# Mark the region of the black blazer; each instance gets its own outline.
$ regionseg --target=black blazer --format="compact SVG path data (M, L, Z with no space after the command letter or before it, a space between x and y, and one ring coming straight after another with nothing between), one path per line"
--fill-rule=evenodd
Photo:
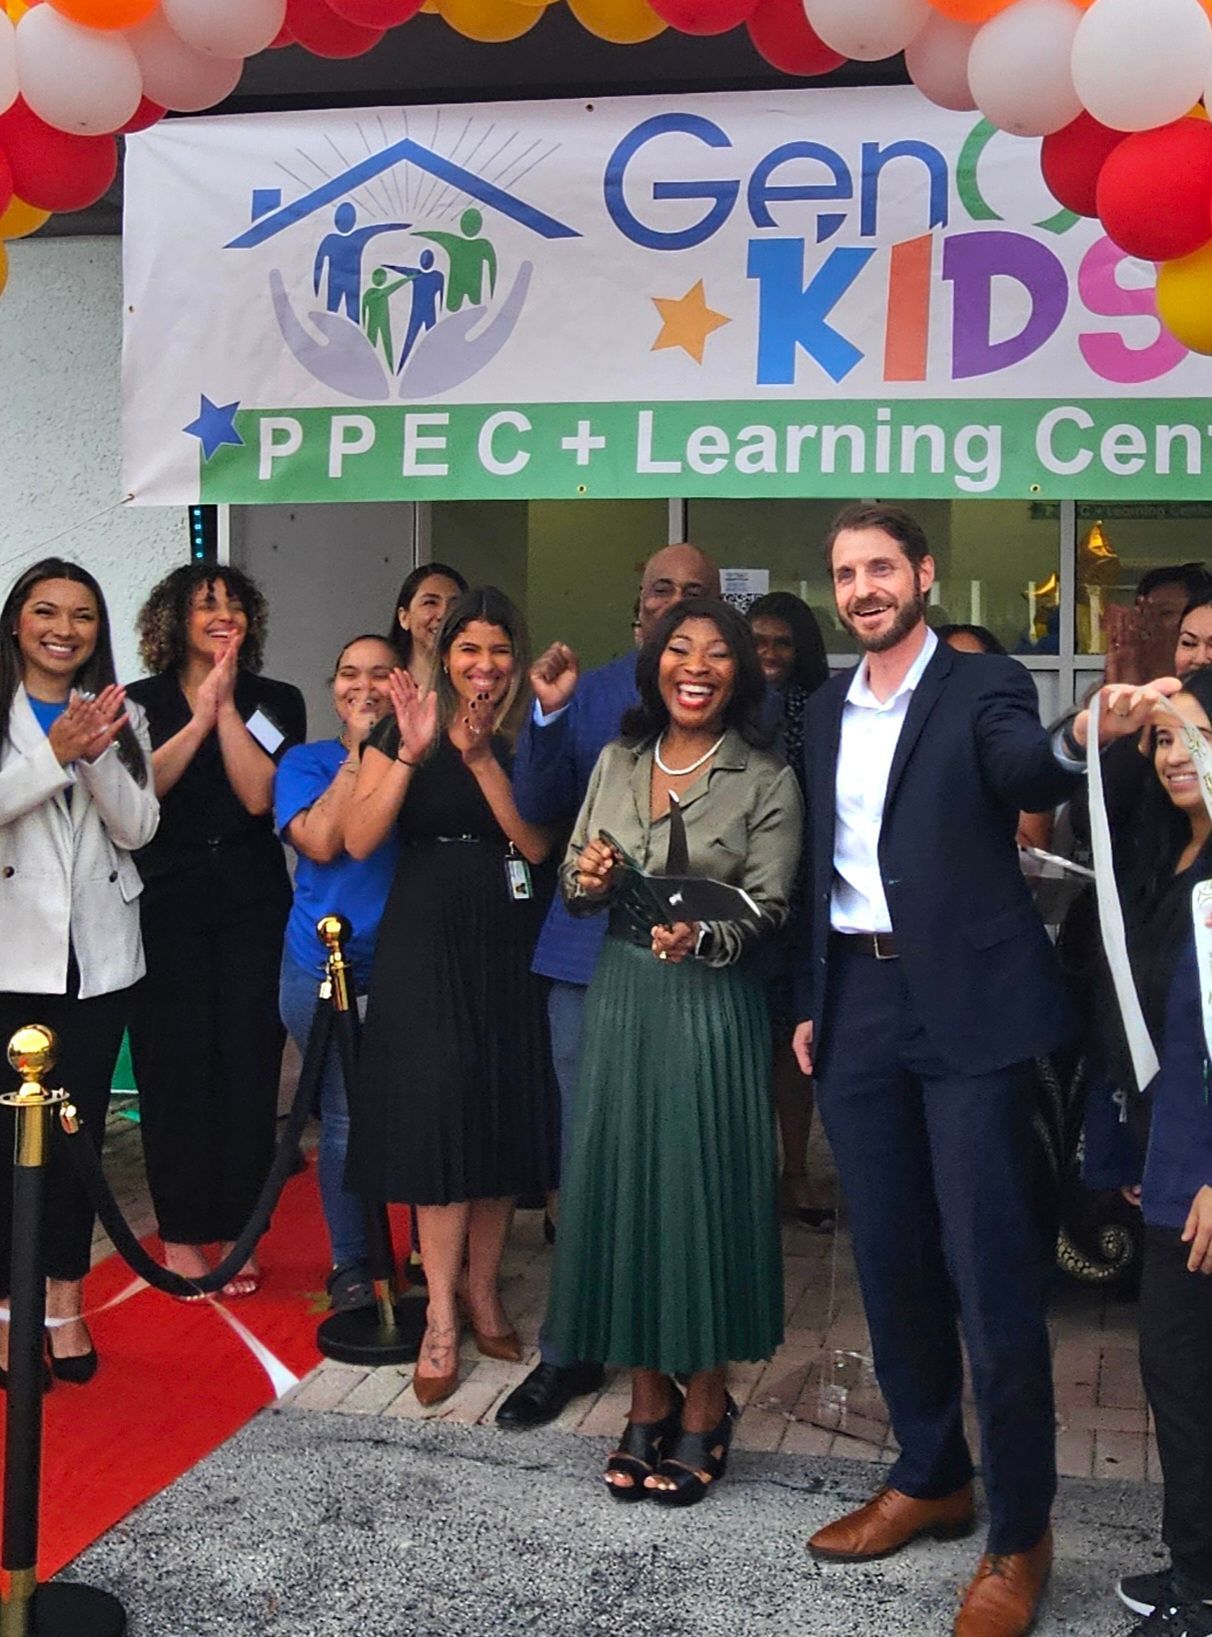
M1019 868L1015 838L1019 810L1043 811L1068 798L1078 781L1055 760L1050 735L1039 722L1036 691L1026 670L1008 657L960 654L940 643L913 694L892 763L879 841L879 862L903 972L917 1017L935 1051L955 1072L980 1074L1042 1054L1059 1045L1069 1031L1059 973L1051 945ZM834 678L808 701L804 750L808 799L805 863L807 894L796 961L797 1016L814 1022L815 1055L819 1054L827 988L837 765L843 706L854 671Z

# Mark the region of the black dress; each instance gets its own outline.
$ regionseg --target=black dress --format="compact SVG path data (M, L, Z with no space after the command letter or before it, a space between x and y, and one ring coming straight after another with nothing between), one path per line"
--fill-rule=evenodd
M508 878L509 846L477 781L445 734L430 759L417 770L399 815L400 859L380 927L360 1063L360 1093L351 1112L348 1185L372 1198L423 1205L542 1193L556 1181L558 1148L558 1098L550 1056L543 985L529 970L544 901L537 888L528 900L513 897ZM393 755L398 742L393 726L381 748ZM494 755L505 766L507 749L494 742Z
M148 1179L161 1236L174 1243L201 1244L237 1238L244 1228L272 1160L284 1032L278 1014L277 995L284 929L291 902L290 882L271 814L253 815L241 804L225 772L217 732L211 732L161 804L160 826L151 844L136 855L145 886L140 909L148 975L139 987L130 1031ZM297 688L241 671L235 685L235 706L245 722L259 709L285 737L277 755L306 737L305 706ZM134 683L127 691L146 711L153 749L162 745L188 724L192 711L173 671Z

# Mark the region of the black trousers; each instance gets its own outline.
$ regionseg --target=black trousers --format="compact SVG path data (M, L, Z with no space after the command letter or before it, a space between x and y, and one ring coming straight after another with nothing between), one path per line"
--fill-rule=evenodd
M963 1429L960 1326L967 1346L981 1430L983 1476L990 1514L989 1551L1008 1554L1032 1548L1046 1529L1056 1485L1053 1391L1045 1306L1053 1240L1038 1186L1039 1152L1033 1129L1030 1079L1019 1068L965 1077L939 1060L917 1023L898 963L831 945L828 994L817 1080L817 1103L849 1206L854 1249L877 1373L900 1450L887 1482L915 1498L940 1498L968 1482L973 1468Z
M58 1035L58 1059L46 1079L50 1086L66 1088L79 1112L87 1135L97 1153L101 1151L113 1073L131 1007L131 988L83 1000L73 994L49 995L0 992L0 1053L5 1053L12 1033L28 1023L44 1023ZM94 1213L64 1151L62 1133L52 1129L44 1199L43 1254L45 1272L55 1279L81 1279L90 1267ZM8 1295L12 1249L11 1224L15 1111L0 1104L0 1294ZM6 1090L16 1089L17 1079L2 1056ZM77 975L73 963L68 979L74 992Z
M148 883L142 901L142 927L148 972L138 989L131 1027L132 1057L140 1094L141 1126L149 1186L161 1236L169 1242L199 1245L236 1238L246 1224L272 1161L284 1033L278 1011L278 983L290 889L277 840L267 858L260 849L218 849L189 868Z
M1199 1597L1212 1598L1212 1277L1186 1270L1190 1247L1182 1243L1177 1229L1150 1226L1146 1229L1139 1316L1140 1363L1147 1399L1154 1418L1164 1486L1162 1535L1177 1570Z

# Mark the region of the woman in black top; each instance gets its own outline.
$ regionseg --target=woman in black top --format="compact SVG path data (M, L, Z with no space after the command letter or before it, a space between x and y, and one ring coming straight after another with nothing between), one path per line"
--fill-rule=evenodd
M283 1035L277 1009L278 976L291 893L283 852L272 825L272 791L275 757L306 738L305 704L297 688L259 677L266 627L266 602L251 580L231 567L191 563L172 572L155 587L139 615L141 654L152 675L127 690L147 714L162 822L154 841L138 857L143 878L142 925L148 971L130 1028L149 1184L169 1267L186 1277L202 1277L210 1268L203 1247L218 1242L223 1256L244 1227L272 1160ZM223 1290L229 1296L253 1294L262 1277L254 1259Z

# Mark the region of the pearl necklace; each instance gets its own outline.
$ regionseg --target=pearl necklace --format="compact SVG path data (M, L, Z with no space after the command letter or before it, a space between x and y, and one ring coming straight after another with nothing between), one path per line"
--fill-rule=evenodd
M664 737L662 732L654 747L654 760L662 772L671 777L681 777L696 771L713 757L723 743L726 733L721 735L705 753L686 767L678 769L670 767L661 757L661 747Z

